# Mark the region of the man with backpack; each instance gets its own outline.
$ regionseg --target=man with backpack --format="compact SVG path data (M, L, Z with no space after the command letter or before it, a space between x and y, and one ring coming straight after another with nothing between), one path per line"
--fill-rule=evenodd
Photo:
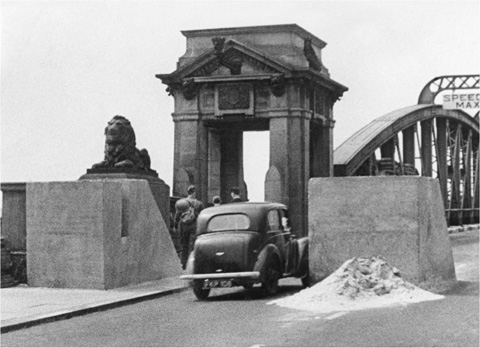
M177 201L175 205L176 210L175 219L175 227L180 237L180 253L182 268L185 269L189 254L192 250L195 239L197 217L203 209L203 204L195 198L196 192L195 186L190 185L187 190L188 197Z

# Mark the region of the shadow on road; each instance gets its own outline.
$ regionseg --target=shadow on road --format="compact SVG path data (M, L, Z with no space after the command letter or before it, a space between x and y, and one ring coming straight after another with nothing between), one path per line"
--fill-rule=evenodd
M478 297L479 293L479 282L471 281L456 281L454 285L450 287L447 291L443 292L442 291L442 295L469 296L471 296Z
M274 296L266 297L263 292L260 286L256 286L251 289L247 290L240 287L236 287L228 289L213 289L206 301L214 302L231 301L246 301L264 300L266 299L271 300L289 295L292 295L302 290L304 288L300 285L280 285L279 287L278 294Z

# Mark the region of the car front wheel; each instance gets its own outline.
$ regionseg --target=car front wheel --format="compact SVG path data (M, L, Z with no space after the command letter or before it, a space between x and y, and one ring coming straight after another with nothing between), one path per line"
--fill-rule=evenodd
M279 268L275 259L270 259L265 268L264 280L262 283L262 288L266 296L271 296L275 295L278 291L278 284L280 273Z
M202 301L207 299L209 295L210 291L210 289L203 289L203 281L201 280L194 280L193 285L193 291L198 300L200 300Z

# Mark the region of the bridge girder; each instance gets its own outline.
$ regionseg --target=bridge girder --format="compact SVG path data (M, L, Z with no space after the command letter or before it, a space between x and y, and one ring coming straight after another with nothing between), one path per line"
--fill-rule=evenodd
M358 131L334 150L334 176L381 175L387 173L387 175L419 175L439 178L448 222L478 220L478 204L479 124L477 120L461 110L445 110L439 105L428 105L424 104L406 107L392 112L378 118ZM390 165L390 171L381 171L378 166L386 164ZM376 161L376 153L380 153L381 161ZM420 172L416 170L415 165L421 168Z

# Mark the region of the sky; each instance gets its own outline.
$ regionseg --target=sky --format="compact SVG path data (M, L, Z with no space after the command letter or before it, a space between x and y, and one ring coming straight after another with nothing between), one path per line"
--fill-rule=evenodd
M416 104L421 90L433 77L445 75L479 74L480 66L480 1L228 1L111 1L1 2L1 182L76 181L93 164L103 160L104 126L116 114L127 117L135 130L138 148L147 148L155 171L171 188L173 176L173 98L166 93L166 87L154 75L174 72L179 57L185 53L186 39L180 31L202 29L295 23L327 43L323 51L322 62L329 70L330 78L350 88L334 106L334 148L374 119L397 109ZM268 132L245 133L245 174L250 200L263 200L263 183L268 166Z

